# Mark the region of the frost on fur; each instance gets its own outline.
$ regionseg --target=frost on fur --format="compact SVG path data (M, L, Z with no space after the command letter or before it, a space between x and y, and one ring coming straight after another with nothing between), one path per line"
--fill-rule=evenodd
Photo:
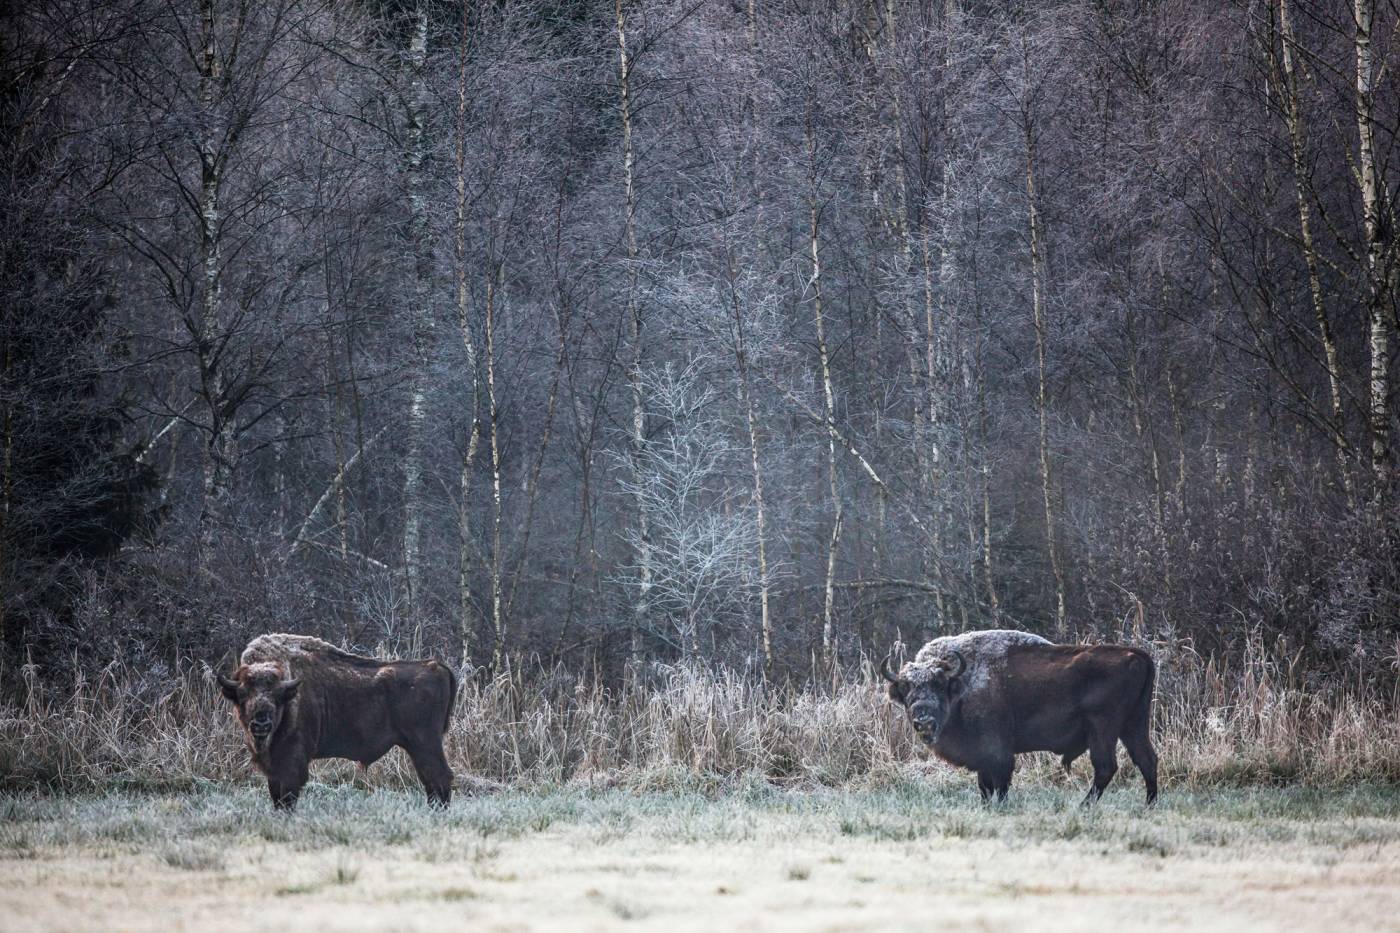
M1027 632L997 629L970 632L933 639L920 649L914 660L905 664L900 673L900 677L915 683L928 681L956 651L967 662L963 680L968 690L986 686L990 673L1002 666L1009 648L1014 645L1031 644L1052 644L1046 638Z

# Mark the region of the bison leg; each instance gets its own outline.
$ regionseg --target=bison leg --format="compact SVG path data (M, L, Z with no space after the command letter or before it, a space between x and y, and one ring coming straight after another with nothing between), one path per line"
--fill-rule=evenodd
M987 772L979 771L977 775L979 793L983 802L990 802L994 789L994 785L991 777Z
M308 768L304 765L288 768L268 775L268 788L275 809L289 811L294 809L302 789L308 780L309 775Z
M1102 734L1091 737L1089 752L1094 771L1093 783L1083 802L1086 807L1096 803L1117 772L1116 749L1118 740L1109 732L1107 739Z
M978 771L978 787L984 802L990 802L995 794L995 800L1000 802L1006 800L1014 767L1014 758L993 761Z
M1144 729L1140 735L1135 729L1123 737L1123 742L1131 759L1142 775L1146 786L1146 802L1150 806L1155 802L1158 792L1157 780L1158 758Z
M998 765L993 774L996 797L999 802L1004 802L1007 797L1014 770L1014 758L1010 758Z
M1061 756L1061 764L1065 774L1069 778L1073 779L1073 762L1087 749L1087 745L1083 745L1077 748L1071 749Z
M406 748L431 804L445 809L450 803L453 774L448 764L439 740L433 743L425 743Z
M1129 716L1123 731L1122 739L1131 759L1142 775L1146 786L1146 802L1150 806L1155 802L1158 790L1157 781L1158 758L1150 739L1151 705L1154 676L1149 674L1140 701Z

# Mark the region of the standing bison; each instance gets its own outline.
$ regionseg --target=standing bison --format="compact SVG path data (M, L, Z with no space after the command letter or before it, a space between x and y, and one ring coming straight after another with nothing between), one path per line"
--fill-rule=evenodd
M407 751L431 803L445 807L450 799L453 775L444 755L442 737L448 726L458 684L452 670L437 661L381 661L348 653L314 637L270 633L250 641L232 678L218 677L224 696L235 705L254 764L266 777L275 808L292 809L307 779L310 760L343 757L367 767L396 745Z
M931 640L895 675L887 657L881 667L891 698L904 706L919 737L947 762L976 771L982 798L1006 799L1016 754L1044 750L1060 754L1066 767L1087 748L1095 774L1085 804L1095 802L1116 773L1117 742L1121 740L1144 778L1148 804L1157 797L1157 756L1148 736L1156 666L1147 652L1122 645L1061 646L1024 632L989 630Z

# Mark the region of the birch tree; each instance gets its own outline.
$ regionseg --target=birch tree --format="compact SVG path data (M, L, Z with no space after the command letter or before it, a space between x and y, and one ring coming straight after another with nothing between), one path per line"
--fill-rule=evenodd
M1359 143L1357 173L1362 207L1370 364L1368 422L1371 439L1371 465L1374 503L1378 507L1388 498L1390 479L1389 434L1389 364L1390 322L1388 312L1387 234L1384 228L1384 183L1377 166L1376 145L1375 85L1377 71L1372 35L1376 19L1374 0L1355 0L1355 106Z
M428 204L425 189L429 105L425 71L428 59L429 19L427 0L416 0L409 14L409 39L403 66L405 134L403 158L403 176L407 201L406 246L410 259L411 271L405 311L409 324L411 345L408 357L408 400L404 429L405 451L403 471L404 479L403 565L411 610L416 616L421 608L423 593L421 537L426 506L424 433L428 398L427 370L434 325L432 305L433 263Z
M642 310L638 294L638 253L636 229L636 197L634 181L632 61L628 53L626 20L623 0L615 0L615 34L618 50L619 100L621 131L625 265L625 307L631 357L628 367L628 380L631 393L630 455L633 482L639 490L642 486L641 463L646 447L647 427L642 380L644 354ZM631 630L633 658L640 657L641 635L646 626L653 571L649 517L639 498L635 512L636 534L632 538L637 557L640 579L635 598Z
M836 448L835 402L822 288L821 243L821 206L819 202L818 163L813 121L813 103L809 101L806 113L808 247L810 259L810 274L804 287L803 300L810 303L814 326L823 404L822 415L826 431L826 473L831 512L830 532L827 538L821 640L824 664L831 666L835 662L837 651L834 612L836 562L843 521L843 501L839 485Z
M1037 376L1035 404L1038 424L1038 457L1045 525L1047 554L1054 583L1057 632L1063 635L1067 630L1066 586L1057 540L1056 520L1053 499L1053 475L1048 433L1049 407L1047 381L1047 354L1046 285L1043 234L1038 203L1037 178L1037 141L1040 128L1037 104L1038 81L1033 72L1031 37L1023 31L1018 37L1021 70L1019 96L1017 102L1019 123L1024 147L1024 177L1031 286L1032 318L1035 339Z
M472 558L475 550L471 525L471 508L476 452L480 437L479 403L479 385L476 348L470 312L467 247L468 200L467 147L469 103L468 67L471 32L471 5L464 2L461 17L461 29L457 54L455 166L454 267L457 321L470 388L466 416L468 420L467 439L460 463L458 529L458 605L462 663L464 667L472 662L472 622L475 617L472 590Z
M1323 295L1320 257L1313 230L1313 213L1308 190L1308 170L1306 154L1307 130L1299 63L1301 52L1294 27L1291 0L1277 0L1281 55L1275 55L1273 42L1269 47L1276 80L1283 92L1283 110L1289 136L1290 155L1297 209L1300 243L1307 271L1308 291L1317 328L1327 382L1333 440L1336 445L1340 479L1349 501L1353 494L1350 464L1350 446L1346 432L1340 353Z

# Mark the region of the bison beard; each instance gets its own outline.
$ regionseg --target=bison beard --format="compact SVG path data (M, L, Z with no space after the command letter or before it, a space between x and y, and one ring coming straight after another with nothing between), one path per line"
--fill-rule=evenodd
M446 807L450 799L453 776L445 757L442 737L448 726L457 686L454 672L437 661L382 661L350 654L312 637L279 634L261 636L248 645L232 678L218 677L224 696L235 705L254 764L266 777L275 808L291 809L308 779L310 761L323 758L347 758L367 767L397 745L407 751L431 803Z
M1116 750L1120 739L1144 778L1148 804L1157 797L1157 758L1149 734L1156 665L1145 651L1125 646L1059 646L1022 632L976 632L931 642L895 675L886 658L881 667L891 698L905 707L920 738L945 760L976 772L982 798L1006 799L1016 754L1044 750L1060 754L1065 767L1088 749L1095 775L1084 804L1096 802L1117 771Z

